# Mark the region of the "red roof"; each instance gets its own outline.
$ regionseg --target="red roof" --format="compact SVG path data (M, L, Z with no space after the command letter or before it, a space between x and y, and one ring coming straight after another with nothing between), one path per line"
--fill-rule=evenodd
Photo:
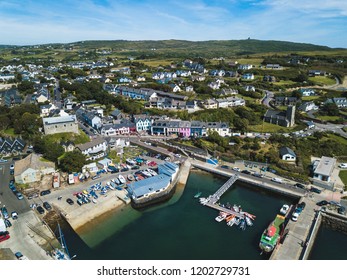
M275 235L276 231L276 227L274 226L270 226L268 229L267 235L271 237L273 237Z

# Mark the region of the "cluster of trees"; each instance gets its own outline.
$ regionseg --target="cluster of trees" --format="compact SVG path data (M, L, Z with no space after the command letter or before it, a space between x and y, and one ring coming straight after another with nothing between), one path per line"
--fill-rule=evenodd
M42 125L42 121L39 115L39 109L37 105L31 104L21 104L21 105L10 108L4 106L0 108L0 130L4 130L8 129L13 128L15 134L21 134L24 139L31 139L35 135L40 134L39 129Z

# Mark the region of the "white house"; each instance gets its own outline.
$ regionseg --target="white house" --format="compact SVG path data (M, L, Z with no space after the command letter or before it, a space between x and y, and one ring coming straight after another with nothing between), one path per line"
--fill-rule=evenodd
M305 102L300 105L298 109L301 111L307 112L313 110L318 110L319 108L318 106L313 103L315 102L310 101L312 102Z
M107 147L107 141L99 137L95 139L94 139L90 142L83 144L76 145L76 149L80 150L82 154L86 155L87 160L93 160L104 157L106 155Z
M326 182L330 182L331 181L331 177L336 164L336 159L334 158L322 156L320 160L317 160L313 162L313 177L314 179Z
M280 150L279 149L281 159L287 161L294 161L295 163L296 159L296 155L295 152L291 149L287 147L281 147Z
M49 113L54 110L58 108L53 104L48 104L46 105L41 105L40 108L40 115L41 117L45 117L49 116Z

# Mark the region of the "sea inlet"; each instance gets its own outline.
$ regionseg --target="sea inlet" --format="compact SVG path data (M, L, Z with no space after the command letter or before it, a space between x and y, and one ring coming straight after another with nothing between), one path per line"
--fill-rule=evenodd
M207 196L214 193L222 184L226 182L227 178L200 171L194 171L190 174L182 196L174 195L168 202L142 210L135 210L129 205L99 221L88 224L79 236L66 225L63 226L64 234L68 247L70 255L77 255L76 259L85 260L148 260L153 259L172 260L202 260L206 259L219 260L259 260L268 259L269 255L261 254L258 246L261 235L264 230L274 218L283 204L296 204L296 199L260 189L237 181L222 197L220 202L241 205L242 209L256 216L253 226L243 231L236 226L230 227L223 221L219 223L215 221L215 217L219 214L216 210L203 206L193 197L198 191L202 192L202 196Z

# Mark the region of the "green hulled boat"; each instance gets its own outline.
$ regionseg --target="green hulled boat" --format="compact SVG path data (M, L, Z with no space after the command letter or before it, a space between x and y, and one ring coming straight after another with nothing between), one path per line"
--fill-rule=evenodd
M282 226L285 220L284 216L278 214L275 219L264 231L261 237L259 245L260 249L265 252L271 252L276 246L280 239L281 235Z

